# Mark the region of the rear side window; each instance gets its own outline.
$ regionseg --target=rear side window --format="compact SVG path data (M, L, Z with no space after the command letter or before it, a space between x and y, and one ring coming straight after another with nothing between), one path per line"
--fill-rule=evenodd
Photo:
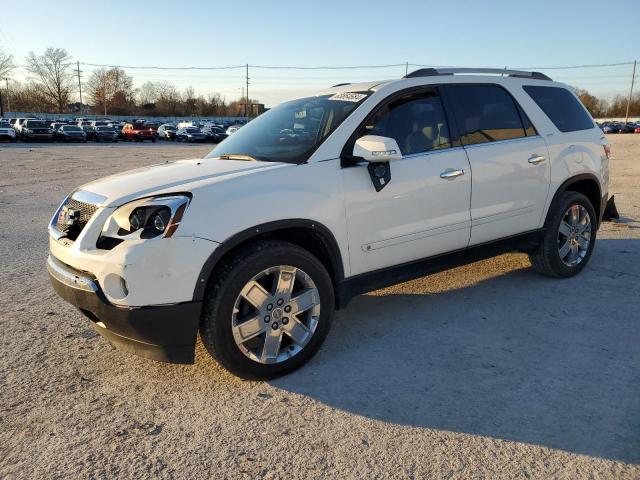
M463 145L469 145L520 138L535 134L534 130L529 121L508 92L502 88L494 85L452 85L447 88L450 93L451 102L460 134L460 138ZM526 120L526 129L522 118Z
M543 111L560 131L565 132L569 132L589 129L594 128L594 122L575 96L565 88L541 86L522 86L525 91Z

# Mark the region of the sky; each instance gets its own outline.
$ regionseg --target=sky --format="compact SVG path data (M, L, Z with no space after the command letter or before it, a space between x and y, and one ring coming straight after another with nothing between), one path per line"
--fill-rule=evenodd
M298 0L241 1L105 1L101 2L28 0L26 9L11 0L0 0L6 7L0 17L0 48L22 66L29 52L41 53L49 46L65 48L75 60L85 63L125 66L200 67L249 65L249 96L270 106L288 98L304 95L337 83L396 78L404 75L406 67L308 70L260 68L256 66L284 67L349 66L404 64L475 67L547 67L621 63L640 59L640 0L592 1L456 1L338 1L306 2ZM219 92L229 100L240 97L245 80L245 69L217 70L160 70L124 68L138 87L147 80L172 82L181 89L191 86L201 94ZM556 70L541 69L551 77L605 97L629 93L632 65L612 67ZM15 80L25 80L26 73L23 68L14 72ZM85 80L95 67L80 65Z

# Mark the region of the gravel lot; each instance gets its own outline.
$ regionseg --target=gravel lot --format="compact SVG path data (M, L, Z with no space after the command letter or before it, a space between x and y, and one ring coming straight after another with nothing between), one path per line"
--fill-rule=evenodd
M0 478L417 478L640 478L640 135L613 135L612 187L622 219L618 224L604 224L590 265L577 277L559 282L533 274L525 255L506 255L359 297L339 313L325 346L309 365L290 376L266 383L240 381L217 366L199 344L195 366L165 365L117 351L92 331L88 321L53 293L46 274L47 222L62 198L78 184L112 173L165 160L202 156L211 146L117 144L112 146L0 144L0 441Z

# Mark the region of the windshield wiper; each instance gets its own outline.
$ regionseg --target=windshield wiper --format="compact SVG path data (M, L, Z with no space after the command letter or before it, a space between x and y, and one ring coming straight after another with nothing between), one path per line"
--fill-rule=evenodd
M221 159L232 160L253 161L260 161L257 159L249 155L243 154L224 154L217 157Z

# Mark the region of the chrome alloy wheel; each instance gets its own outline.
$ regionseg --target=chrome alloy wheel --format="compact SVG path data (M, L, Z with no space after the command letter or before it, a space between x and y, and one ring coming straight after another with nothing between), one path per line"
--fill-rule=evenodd
M235 302L232 315L232 330L234 339L238 347L243 354L256 362L264 364L280 363L299 353L307 344L315 332L320 314L320 294L312 278L302 270L291 266L281 265L269 268L255 275L242 289Z
M584 258L587 254L591 239L591 233L592 229L590 217L586 209L582 205L575 204L570 206L564 214L559 227L558 236L558 247L559 255L563 263L570 267L578 265Z

